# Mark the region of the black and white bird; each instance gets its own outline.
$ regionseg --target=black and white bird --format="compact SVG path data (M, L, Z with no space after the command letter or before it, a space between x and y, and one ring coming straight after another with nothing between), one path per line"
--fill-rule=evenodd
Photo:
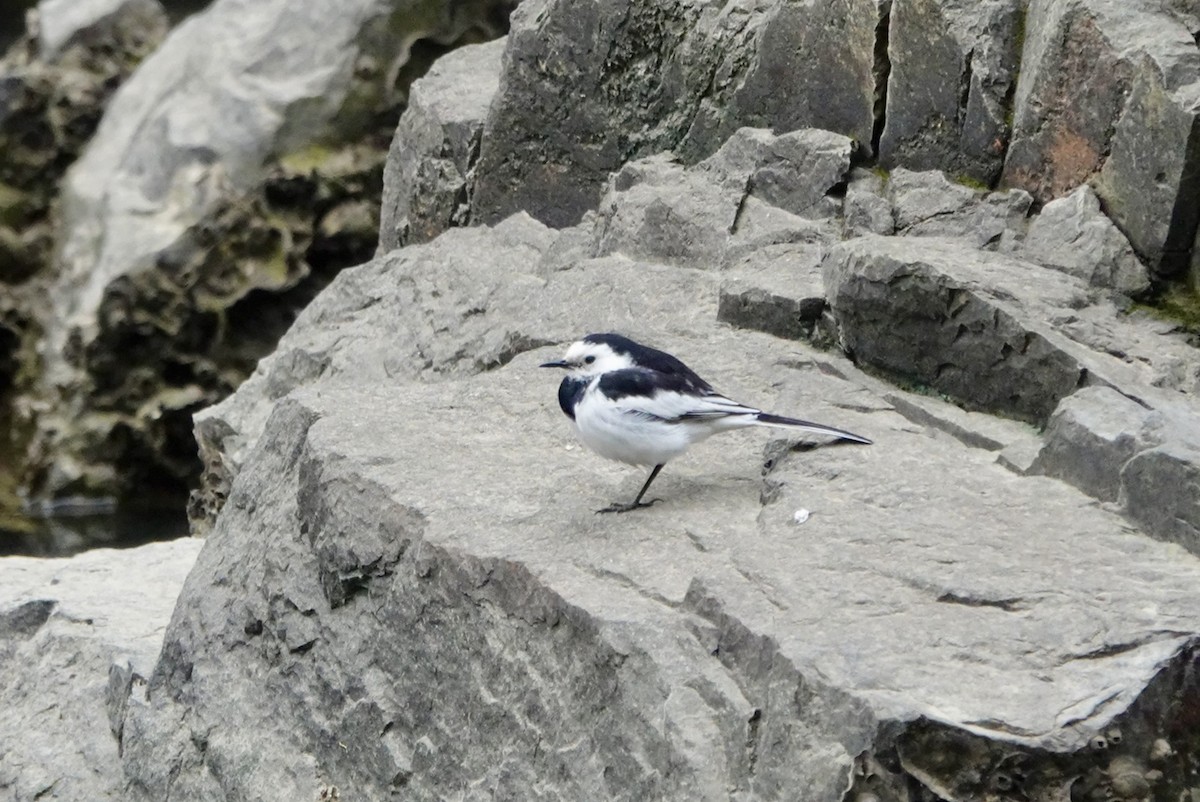
M597 512L623 512L655 503L641 501L666 462L683 454L690 446L720 432L752 426L788 427L864 444L873 442L865 437L825 425L772 414L731 400L715 391L711 385L671 354L639 344L617 333L590 334L569 346L562 360L543 363L541 367L566 369L568 373L559 386L558 399L563 412L571 419L581 441L600 456L629 464L651 467L650 475L632 503L614 504Z

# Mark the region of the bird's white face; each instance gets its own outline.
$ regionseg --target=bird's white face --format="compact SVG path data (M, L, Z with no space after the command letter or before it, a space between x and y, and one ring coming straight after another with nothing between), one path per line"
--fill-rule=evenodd
M629 355L616 353L607 344L586 342L581 340L569 346L562 361L562 367L566 367L570 375L576 377L588 377L611 371L633 367L634 363Z

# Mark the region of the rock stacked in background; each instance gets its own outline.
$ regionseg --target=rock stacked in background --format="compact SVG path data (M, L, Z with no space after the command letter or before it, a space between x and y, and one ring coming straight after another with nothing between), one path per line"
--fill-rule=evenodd
M14 44L0 63L0 222L0 424L5 467L0 468L0 519L14 510L23 461L18 455L25 445L18 433L22 387L28 387L40 371L35 347L45 322L41 317L53 278L50 266L55 246L55 222L60 178L89 141L114 90L167 33L167 18L155 0L100 0L96 2L46 2L24 38Z
M1189 127L1196 20L1182 5L1102 2L963 3L733 4L723 7L532 0L518 10L507 42L457 49L415 86L389 155L377 257L336 275L233 396L195 416L207 476L191 509L207 540L184 586L152 672L125 665L107 698L127 798L151 800L356 798L773 799L839 800L1188 799L1200 793L1200 742L1192 713L1200 706L1200 361L1194 340L1129 300L1190 267L1179 244L1196 233L1187 202L1196 159ZM597 517L592 511L635 489L643 477L580 449L553 401L555 379L535 367L581 333L612 328L671 350L732 395L872 436L873 447L828 447L758 431L730 435L669 466L655 489L665 500L637 514ZM887 171L862 166L878 150Z
M63 183L53 264L47 247L29 255L29 271L41 270L39 284L16 305L23 328L12 327L12 405L26 436L12 448L24 452L23 489L36 500L78 496L179 502L198 470L190 414L226 396L272 347L294 316L340 268L366 260L376 247L383 162L409 84L435 56L455 43L493 38L507 28L507 1L414 7L411 3L366 0L350 5L224 1L182 22L114 96L100 129ZM155 32L136 23L155 10L162 37L166 20L157 2L109 2L109 17L99 15L98 2L75 5L45 1L34 19L43 38L60 48L69 46L66 23L92 26L86 30ZM36 121L53 131L60 127L59 85L34 96L54 105ZM28 69L46 71L47 52L39 52ZM65 170L81 143L72 151L52 154ZM19 118L7 118L14 138L23 136ZM42 175L42 192L58 187L54 178ZM106 93L125 76L106 75ZM108 18L133 21L122 27Z

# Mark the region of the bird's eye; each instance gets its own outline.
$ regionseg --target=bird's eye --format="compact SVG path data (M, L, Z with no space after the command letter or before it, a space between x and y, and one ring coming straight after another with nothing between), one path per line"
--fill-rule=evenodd
M593 355L589 355L584 358L584 364L591 364L595 362L596 357Z

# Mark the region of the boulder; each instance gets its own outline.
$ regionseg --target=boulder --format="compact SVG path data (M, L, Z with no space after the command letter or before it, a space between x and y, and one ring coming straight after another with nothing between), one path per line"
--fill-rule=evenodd
M719 266L740 253L771 242L785 242L800 239L837 239L833 227L818 223L839 214L841 207L840 190L844 185L853 143L847 138L824 131L804 130L777 136L766 130L746 128L738 130L713 156L687 169L668 153L629 163L611 177L594 221L596 256L614 253L688 266Z
M993 186L1001 171L1008 142L1012 92L1016 80L1024 4L1018 0L990 0L982 3L959 0L892 0L887 42L890 71L887 82L886 116L879 144L879 163L890 169L901 165L916 170L941 169L951 174Z
M759 128L743 128L734 133L715 154L699 164L699 170L718 178L721 183L739 187L746 195L796 216L811 220L833 217L841 213L840 193L844 189L854 146L853 139L824 130L814 129L797 130L777 135Z
M899 412L850 362L797 343L717 323L718 272L590 255L590 238L518 217L493 228L456 229L341 274L243 389L208 418L245 438L244 460L173 616L153 677L129 697L121 724L123 763L132 799L492 796L627 799L785 799L902 798L914 789L952 799L1015 781L1027 798L1050 798L1064 788L1121 789L1130 762L1155 766L1151 789L1181 788L1197 745L1181 713L1200 693L1192 667L1200 644L1200 560L1177 546L1141 536L1123 518L1062 481L1013 473L996 463L996 451L1010 436L969 437L977 426L922 400L936 426ZM724 435L668 466L655 489L664 501L633 514L597 517L593 511L641 486L643 474L581 450L554 400L557 377L536 367L601 322L675 353L735 398L868 434L875 446L829 447L759 430ZM504 332L517 344L505 360L478 358ZM481 266L479 252L517 262L519 270ZM903 247L934 253L938 240L899 238ZM244 426L249 408L266 410L256 434ZM1062 274L1031 266L1068 290L1081 286ZM268 391L276 370L292 377Z
M126 798L118 745L126 701L132 688L144 686L161 648L163 633L185 578L203 542L189 538L124 550L94 550L68 559L0 558L0 671L6 679L0 689L0 787L13 800L118 800Z
M1168 440L1160 445L1142 451L1130 458L1121 471L1122 496L1128 514L1148 532L1164 540L1180 544L1194 554L1200 554L1200 502L1195 491L1200 484L1200 433L1193 417L1189 431L1190 437L1183 441Z
M746 125L785 132L814 126L870 143L873 120L875 29L882 15L877 0L854 0L842 8L816 2L756 4L739 0L723 11L665 0L634 6L618 0L541 0L524 4L514 15L498 96L490 110L481 145L471 214L481 222L495 222L521 209L555 228L573 224L598 204L607 177L628 161L672 149L688 165L713 154L732 133ZM789 75L788 92L779 92L779 75Z
M726 181L700 170L687 170L668 154L629 163L612 176L594 219L596 255L621 254L633 258L650 258L671 264L715 267L720 264L729 235L734 228L746 190L747 170L740 184L735 180Z
M1193 276L1200 275L1200 260L1195 246L1200 217L1200 205L1195 201L1200 194L1200 53L1187 39L1188 31L1175 28L1171 43L1176 49L1163 59L1147 58L1134 62L1129 97L1115 125L1109 158L1105 161L1096 184L1108 212L1159 277L1175 277L1191 270Z
M731 265L722 274L718 311L718 319L733 326L761 331L786 339L807 339L813 336L826 306L820 268L823 250L816 244L794 243L763 246L756 249Z
M854 239L835 247L826 258L823 269L828 296L845 348L861 361L983 409L1035 421L1045 421L1059 401L1088 379L1088 371L1066 344L1022 304L1022 300L1048 300L1065 306L1086 303L1082 288L1037 267L945 240L868 237ZM1010 291L1019 284L1026 284L1023 292Z
M497 91L505 39L484 44L463 46L438 60L427 74L412 84L407 107L396 130L384 172L378 250L379 254L403 245L428 241L450 226L468 224L474 165L479 153L481 132L487 111Z
M1003 178L1008 185L1024 188L1042 203L1065 195L1092 179L1109 214L1157 276L1175 275L1189 266L1200 214L1194 201L1200 165L1196 141L1196 121L1200 106L1200 52L1186 21L1162 4L1145 0L1115 4L1104 0L1032 0L1025 20L1026 34L1015 98L1012 142L1005 162Z
M1141 431L1152 410L1108 387L1092 387L1082 389L1064 399L1055 410L1046 427L1044 444L1031 467L1033 471L1063 478L1088 494L1103 501L1117 502L1121 488L1121 470L1133 455L1147 446Z
M1200 432L1195 401L1186 396L1148 392L1142 397L1129 398L1107 387L1082 389L1061 402L1048 423L1043 443L1029 470L1061 478L1101 501L1120 503L1127 515L1152 536L1176 543L1200 555L1200 509L1193 489L1200 474Z
M957 237L979 248L998 245L1023 229L1032 201L1028 194L1020 190L989 192L951 181L940 171L916 172L901 168L892 172L887 181L886 191L891 204L896 233L911 236Z
M1124 236L1101 210L1099 200L1090 187L1085 185L1065 197L1049 202L1030 222L1027 234L1014 250L1023 258L1076 276L1095 286L1112 289L1130 296L1142 295L1150 288L1149 274Z
M844 205L844 228L846 237L858 236L869 233L884 235L894 234L895 222L892 205L885 193L885 178L877 172L855 167L849 177Z

